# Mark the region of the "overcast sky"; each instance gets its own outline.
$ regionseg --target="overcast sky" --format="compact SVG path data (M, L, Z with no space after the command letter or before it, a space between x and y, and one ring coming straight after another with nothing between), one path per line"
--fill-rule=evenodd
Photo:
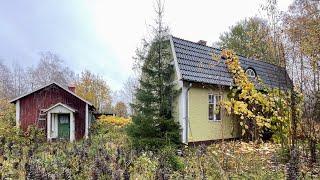
M147 33L147 24L152 24L154 16L154 1L150 0L47 0L0 0L0 59L4 60L7 65L17 62L25 66L35 65L39 58L39 52L46 51L51 51L59 55L71 69L78 73L85 69L90 70L103 76L114 91L121 88L122 84L132 73L133 56L136 48ZM218 40L220 34L228 30L228 28L244 18L259 15L259 11L262 0L248 0L244 1L234 0L165 0L165 20L170 27L172 35L192 41L205 40L210 44ZM285 11L292 0L280 0L279 8Z

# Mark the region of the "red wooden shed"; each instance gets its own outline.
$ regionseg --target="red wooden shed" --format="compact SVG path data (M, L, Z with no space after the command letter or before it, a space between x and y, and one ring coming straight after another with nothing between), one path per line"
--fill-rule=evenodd
M72 87L67 88L54 82L11 100L10 102L15 104L16 108L16 125L26 131L29 125L36 125L37 127L45 129L46 134L48 141L55 139L66 139L72 141L80 139L84 137L88 137L89 129L93 116L94 106L89 102L78 96L74 92L74 88Z

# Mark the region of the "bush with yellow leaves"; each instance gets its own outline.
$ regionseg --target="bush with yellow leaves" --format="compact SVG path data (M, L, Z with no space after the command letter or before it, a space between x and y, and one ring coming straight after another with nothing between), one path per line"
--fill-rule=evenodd
M131 121L131 119L130 118L126 118L115 116L107 116L103 115L99 117L99 121L109 124L116 126L123 127L130 123Z
M277 88L270 89L263 84L262 80L257 77L259 84L263 87L263 91L257 89L252 81L247 76L245 72L240 65L239 57L232 51L228 50L223 50L222 55L226 60L226 64L229 71L232 74L235 85L232 89L229 99L222 102L223 107L225 108L228 114L234 115L240 120L240 124L242 128L242 135L247 138L254 140L262 136L266 129L267 133L270 129L273 133L273 139L277 142L288 144L290 131L290 116L291 111L290 104L291 106L290 92L281 90ZM299 96L297 106L299 106L302 99L298 92L293 92ZM295 111L299 111L298 107Z

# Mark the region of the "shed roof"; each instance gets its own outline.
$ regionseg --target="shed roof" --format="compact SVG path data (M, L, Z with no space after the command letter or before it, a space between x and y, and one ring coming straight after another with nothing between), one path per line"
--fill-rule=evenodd
M171 35L170 40L171 44L174 58L178 67L177 71L179 76L181 80L204 83L221 85L230 86L234 85L232 76L228 70L225 59L221 59L217 61L212 60L212 53L221 54L221 50L219 49L200 44L172 36ZM274 88L278 87L281 89L288 89L292 87L292 83L289 77L285 68L259 60L251 59L239 56L241 66L245 70L249 68L253 69L263 82L265 84L269 87Z
M38 88L39 89L36 89L30 92L17 97L11 100L10 99L10 103L14 103L18 100L27 96L43 89L51 85L55 85L61 88L69 93L74 96L86 103L90 106L93 106L93 104L77 95L76 94L65 87L59 84L60 83L53 82L51 83L46 85Z

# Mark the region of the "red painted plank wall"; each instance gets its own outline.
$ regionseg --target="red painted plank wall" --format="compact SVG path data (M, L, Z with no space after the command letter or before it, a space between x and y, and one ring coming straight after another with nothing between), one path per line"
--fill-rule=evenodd
M53 84L43 89L29 95L20 99L20 116L21 126L24 131L27 131L28 126L36 123L41 109L46 109L58 103L62 103L68 105L76 110L75 117L75 129L76 133L75 138L80 139L84 136L85 130L85 111L86 103L76 97L58 86ZM42 124L37 124L38 127L46 129L46 122L42 120Z

